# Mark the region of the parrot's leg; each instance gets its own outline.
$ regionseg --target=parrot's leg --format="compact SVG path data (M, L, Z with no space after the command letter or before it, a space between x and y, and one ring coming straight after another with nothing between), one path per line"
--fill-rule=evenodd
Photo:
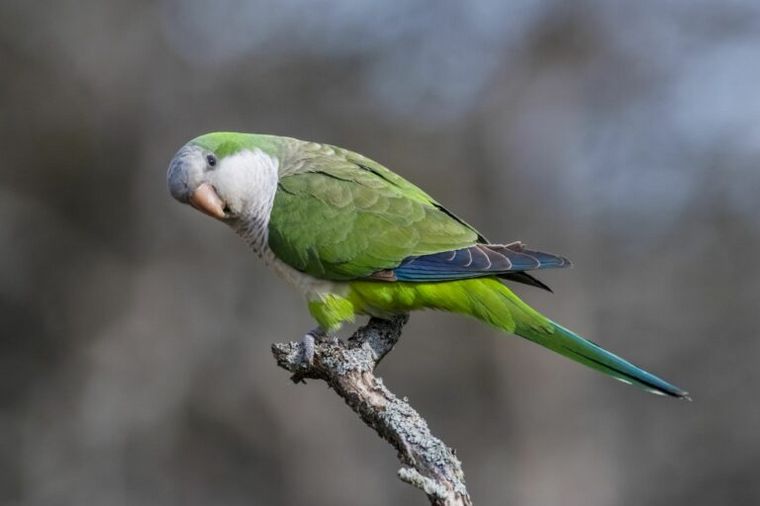
M309 366L313 365L313 362L315 350L315 345L317 340L322 340L327 337L327 333L322 328L318 326L306 333L301 340L303 347L303 362Z

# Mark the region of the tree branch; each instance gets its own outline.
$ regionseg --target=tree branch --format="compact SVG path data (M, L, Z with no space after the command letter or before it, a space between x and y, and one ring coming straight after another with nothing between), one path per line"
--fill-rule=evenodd
M397 472L400 479L423 490L434 506L467 506L472 504L465 486L461 464L450 448L431 434L426 422L409 404L406 399L400 399L387 389L380 378L374 375L374 368L396 344L409 315L401 315L389 320L372 318L367 325L359 329L346 343L333 339L316 343L313 361L309 364L303 361L304 345L294 342L272 344L272 352L279 366L293 373L291 379L298 383L310 378L324 380L360 416L363 421L396 449L403 467Z

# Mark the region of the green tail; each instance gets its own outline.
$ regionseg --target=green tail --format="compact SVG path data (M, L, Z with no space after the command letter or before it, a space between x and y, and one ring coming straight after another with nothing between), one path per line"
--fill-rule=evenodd
M477 303L471 304L472 316L532 341L591 368L604 373L624 382L629 383L656 394L688 399L688 393L606 350L541 315L519 299L510 289L498 281L483 279L480 285L473 284L468 290ZM509 312L509 318L505 318L504 311ZM495 291L500 297L493 297Z
M391 314L427 308L467 314L509 333L516 334L594 369L653 393L681 398L688 398L688 393L676 387L553 322L534 310L522 301L501 281L493 277L440 282L394 282L362 281L352 282L350 300L345 301L350 315L356 311L371 314Z
M629 384L633 384L652 393L680 398L688 398L688 393L616 355L607 351L596 344L579 336L571 331L550 320L555 332L547 337L541 336L533 337L523 336L574 360Z

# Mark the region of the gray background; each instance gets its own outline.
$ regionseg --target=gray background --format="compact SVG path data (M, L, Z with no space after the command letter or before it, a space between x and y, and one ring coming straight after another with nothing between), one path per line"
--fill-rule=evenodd
M412 402L463 460L472 497L481 505L744 505L760 503L760 437L758 307L760 300L760 3L748 0L427 1L306 1L22 2L0 2L0 144L0 378L0 503L22 505L364 505L425 504L424 496L396 479L395 453L358 421L322 383L294 387L269 355L271 341L299 336L313 325L299 296L269 273L226 228L168 198L164 171L174 152L190 138L213 129L267 132L339 144L371 156L418 184L497 241L520 241L573 258L575 269L544 274L556 295L518 287L518 291L547 315L693 392L694 403L657 398L599 375L538 347L460 317L431 313L415 314L401 342L379 371L389 386Z

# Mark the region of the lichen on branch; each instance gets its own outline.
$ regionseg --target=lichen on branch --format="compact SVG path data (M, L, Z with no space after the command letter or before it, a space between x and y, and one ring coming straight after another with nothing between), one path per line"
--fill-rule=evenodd
M301 342L276 343L272 345L272 352L279 366L292 373L291 379L297 383L309 379L324 380L363 421L396 449L403 467L397 472L400 479L424 491L434 506L465 506L473 504L466 489L461 464L450 448L431 433L426 422L411 406L406 399L401 399L391 392L374 373L376 366L396 344L409 315L400 315L388 320L373 318L367 324L356 331L346 343L336 339L328 339L316 342L312 363L303 362L304 348Z

